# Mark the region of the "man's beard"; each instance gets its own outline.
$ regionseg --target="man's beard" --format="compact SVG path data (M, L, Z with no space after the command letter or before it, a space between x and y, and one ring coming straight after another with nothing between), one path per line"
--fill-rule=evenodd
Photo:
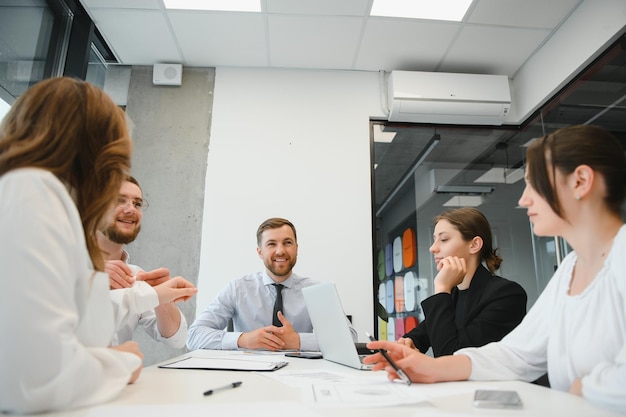
M120 232L116 227L114 223L105 230L105 234L109 240L115 243L120 244L128 244L134 241L139 233L142 226L137 226L133 232L129 233Z
M274 268L271 262L266 263L266 268L276 276L281 277L289 275L294 267L296 263L296 259L290 259L287 269L283 270L278 270Z

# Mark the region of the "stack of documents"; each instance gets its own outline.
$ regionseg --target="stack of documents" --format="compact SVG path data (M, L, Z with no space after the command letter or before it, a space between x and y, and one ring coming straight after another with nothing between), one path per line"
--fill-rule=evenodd
M228 357L221 356L217 357L194 357L190 356L176 361L159 366L159 368L182 369L224 370L239 371L274 371L287 365L289 362L269 357L267 360L258 358L253 359Z

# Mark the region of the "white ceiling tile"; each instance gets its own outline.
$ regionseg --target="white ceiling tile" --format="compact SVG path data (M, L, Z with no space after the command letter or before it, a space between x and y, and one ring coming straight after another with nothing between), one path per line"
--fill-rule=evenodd
M476 23L507 26L513 26L531 28L547 28L552 29L569 16L574 9L583 1L581 0L479 0L466 21L470 23Z
M470 26L464 28L442 63L440 70L447 72L465 72L481 74L498 74L512 77L519 68L542 43L550 33L548 30L485 27L475 26Z
M161 9L161 2L158 0L80 0L83 4L91 8L99 8L122 9L126 8L131 9Z
M229 13L169 12L168 15L187 65L196 66L268 66L264 16L257 13Z
M155 11L148 11L97 9L92 9L94 21L97 26L114 52L124 64L149 65L160 62L168 62L177 63L181 62L182 58L171 35L169 28L162 13Z
M264 11L260 13L247 13L164 10L161 0L82 0L103 36L122 64L148 64L167 61L196 66L237 66L328 69L444 71L455 72L498 73L513 76L518 69L584 0L475 0L465 22L440 22L415 19L400 19L368 17L371 0L263 0Z
M292 16L268 15L270 47L270 65L277 67L351 69L362 26L362 19L349 17L336 17Z
M460 28L460 24L449 22L427 22L408 19L369 18L367 24L356 61L356 68L378 71L378 70L399 70L432 71L436 70L438 65Z
M369 12L369 0L317 0L313 1L309 0L266 0L267 8L267 12L273 14L305 14L328 15L351 16L366 16Z

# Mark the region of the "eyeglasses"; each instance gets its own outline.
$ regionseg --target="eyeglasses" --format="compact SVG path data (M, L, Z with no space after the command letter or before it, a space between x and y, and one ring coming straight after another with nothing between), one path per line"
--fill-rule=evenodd
M137 210L141 212L145 211L148 207L148 203L145 199L137 198L130 198L126 196L120 195L117 199L117 203L118 207L126 207L130 205Z

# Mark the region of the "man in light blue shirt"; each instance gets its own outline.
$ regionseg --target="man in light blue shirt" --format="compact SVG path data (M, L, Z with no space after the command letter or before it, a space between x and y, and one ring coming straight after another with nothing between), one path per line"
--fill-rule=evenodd
M187 345L189 349L252 349L317 351L319 348L302 294L302 288L320 283L314 279L297 276L292 270L296 263L298 247L295 226L284 218L270 218L261 224L257 231L257 252L265 266L265 271L253 273L230 282L195 320L188 330ZM282 305L275 317L276 325L272 324L274 308L277 298L282 299ZM232 319L234 332L224 330ZM350 326L353 338L357 340L356 331ZM279 297L279 288L274 284L282 284L282 289Z

